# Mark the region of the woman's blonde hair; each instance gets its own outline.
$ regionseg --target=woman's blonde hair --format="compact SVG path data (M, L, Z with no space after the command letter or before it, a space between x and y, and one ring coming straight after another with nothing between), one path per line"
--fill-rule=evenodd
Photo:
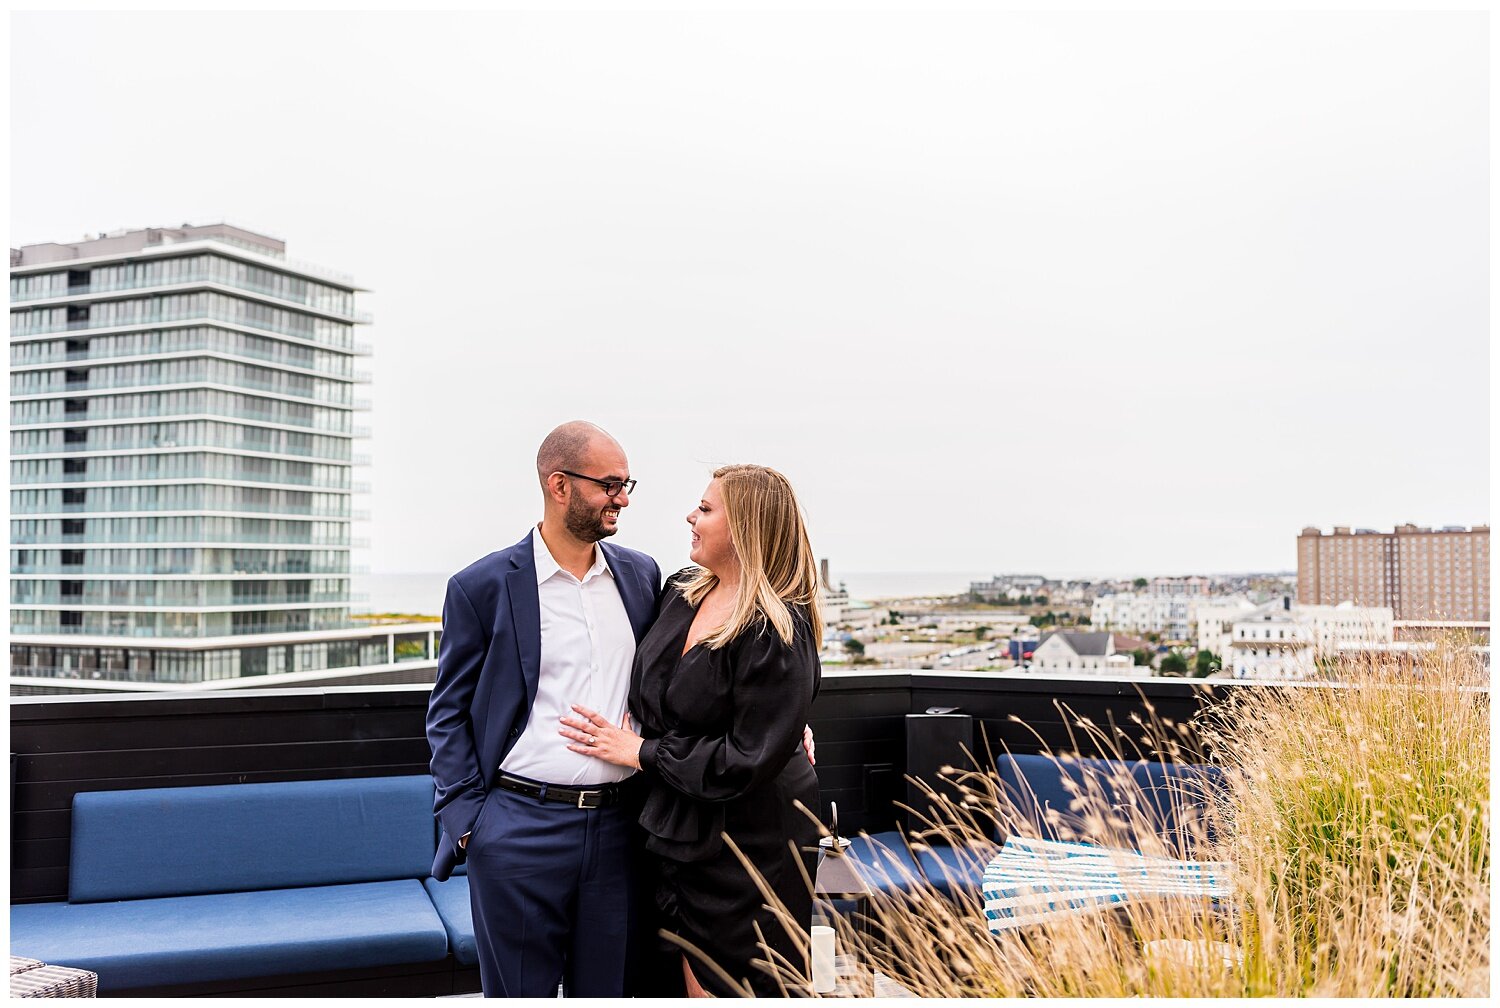
M823 628L817 567L798 503L788 479L776 470L757 465L739 464L720 467L712 475L719 483L731 539L741 570L739 589L731 616L702 640L711 650L725 646L760 618L767 620L785 644L793 640L793 617L789 606L805 606L815 644L821 642ZM720 580L710 571L699 567L682 587L685 599L695 608Z

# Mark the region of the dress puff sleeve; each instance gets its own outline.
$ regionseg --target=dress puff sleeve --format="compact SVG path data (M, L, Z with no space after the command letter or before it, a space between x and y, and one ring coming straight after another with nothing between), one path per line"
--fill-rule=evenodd
M802 613L793 609L793 640L787 645L766 621L740 635L726 647L731 681L732 713L726 734L709 736L685 735L670 727L660 738L645 740L640 751L640 764L677 793L700 802L727 802L745 795L779 774L797 751L818 684L820 667L810 624Z

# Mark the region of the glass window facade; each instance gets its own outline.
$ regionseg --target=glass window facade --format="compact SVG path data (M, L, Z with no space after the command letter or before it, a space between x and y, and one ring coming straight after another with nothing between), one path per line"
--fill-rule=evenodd
M11 462L12 483L16 485L35 483L68 483L203 478L299 486L348 489L351 485L349 466L291 461L213 452L161 452L157 453L71 459L16 459Z
M76 428L15 429L11 434L11 452L12 456L63 453L107 453L135 449L179 449L193 447L226 448L238 451L314 457L347 462L352 459L352 443L349 438L214 421L183 421L158 423L80 426Z
M191 319L213 320L295 337L331 347L347 348L353 345L352 324L212 291L155 295L97 302L66 307L46 307L12 310L12 337L154 324Z
M350 604L354 385L367 380L353 369L355 315L353 288L287 266L245 261L237 233L203 239L194 250L164 251L161 231L130 233L74 247L81 264L47 260L56 247L43 247L41 263L28 268L26 247L11 272L11 652L15 675L180 684L249 675L388 664L392 642L372 630L367 639L305 640L305 635L352 627ZM193 640L263 634L287 635L284 642L248 647L201 648ZM112 646L65 645L72 637L119 638ZM279 256L279 243L269 240L256 252ZM140 234L137 251L122 251Z
M76 424L100 420L201 414L347 433L352 432L352 414L350 410L210 389L187 389L172 391L111 394L86 396L80 391L75 398L20 400L11 402L11 421L14 426L63 423Z
M309 375L208 357L182 358L89 366L81 365L52 369L19 371L12 374L11 393L14 397L165 385L198 384L226 385L343 405L352 403L352 384L348 381L324 379Z
M351 571L349 553L343 550L311 549L205 548L122 548L44 549L29 548L11 550L11 567L13 575L60 574L79 576L94 574L130 575L209 574L347 574Z
M307 515L346 518L351 516L349 495L243 486L230 486L211 484L169 484L156 485L107 486L60 489L13 490L10 497L12 514L53 514L79 512L182 511L219 512L270 512L289 515Z
M16 544L59 543L109 543L113 544L175 542L304 543L319 545L349 545L349 522L335 521L198 516L185 516L153 516L17 519L11 521L11 543Z
M13 674L23 676L123 682L172 682L189 683L230 679L244 676L387 665L390 646L385 634L366 638L240 648L179 651L133 647L92 647L36 646L13 642L10 651Z
M196 283L215 283L306 306L317 311L348 316L353 315L353 292L289 273L212 254L196 254L188 256L162 257L96 266L84 271L60 271L16 277L11 279L11 302L18 302L67 296L87 296L119 291Z
M145 356L156 357L167 354L197 351L215 351L227 355L271 361L332 376L352 377L352 358L347 354L324 350L283 339L211 326L184 326L180 327L109 334L85 333L70 337L17 342L11 346L11 364L16 367L44 364Z

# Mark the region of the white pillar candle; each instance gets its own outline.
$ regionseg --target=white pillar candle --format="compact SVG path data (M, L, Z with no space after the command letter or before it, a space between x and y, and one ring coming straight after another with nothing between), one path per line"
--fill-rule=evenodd
M835 966L836 947L834 928L822 925L814 925L811 930L812 960L812 976L814 992L827 993L834 991L837 985L837 976Z

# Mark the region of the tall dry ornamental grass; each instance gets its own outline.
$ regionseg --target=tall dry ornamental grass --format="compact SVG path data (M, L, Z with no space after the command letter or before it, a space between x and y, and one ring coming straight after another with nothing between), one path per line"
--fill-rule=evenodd
M874 899L865 935L839 919L840 947L920 997L1108 996L1488 996L1489 987L1489 726L1487 673L1473 652L1450 641L1421 657L1342 661L1332 671L1338 682L1239 686L1197 726L1228 781L1186 833L1156 852L1223 863L1234 895L1215 904L1199 895L1129 901L1112 910L1060 916L1001 935L989 933L978 892L942 895L923 882ZM978 865L993 855L995 826L1032 835L992 774L961 774L962 799L931 795L940 810L916 843L945 841L966 850ZM1118 793L1132 786L1123 779L1085 784L1074 803L1079 839L1110 846L1128 846L1143 824L1120 807ZM1183 730L1156 723L1146 753L1176 753ZM1099 739L1105 732L1079 723Z
M1450 641L1412 663L1371 658L1340 662L1337 683L1317 687L1245 690L1220 711L1211 732L1231 787L1225 803L1235 830L1218 856L1232 863L1243 882L1238 905L1243 916L1236 939L1245 952L1245 983L1250 993L1346 996L1479 996L1489 993L1489 708L1485 672L1472 652Z

